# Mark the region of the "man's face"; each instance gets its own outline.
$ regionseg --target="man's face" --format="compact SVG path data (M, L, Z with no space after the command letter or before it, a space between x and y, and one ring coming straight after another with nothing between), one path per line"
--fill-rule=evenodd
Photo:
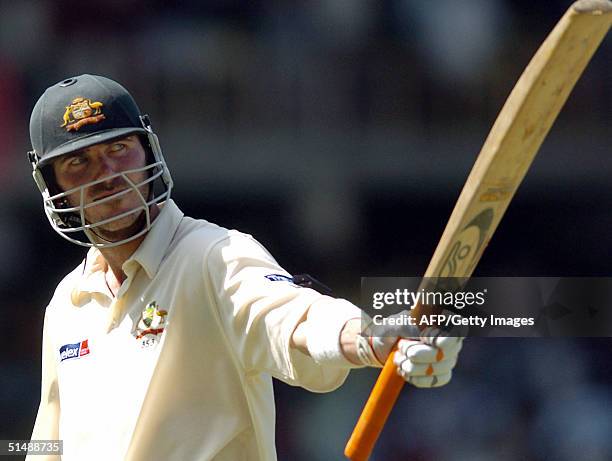
M134 135L107 143L101 143L60 157L52 164L58 186L65 192L94 181L99 181L125 171L144 167L146 163L146 153L138 137ZM131 190L116 198L85 209L86 222L93 224L139 207L144 204L136 192L123 177L118 176L83 189L83 206L94 203L109 196L125 190ZM139 226L138 219L142 213L134 213L92 229L96 234L109 241L116 241L130 236L139 230L134 227ZM135 185L147 180L147 172L128 173L127 176ZM80 190L68 195L68 200L71 206L76 207L80 205L81 198ZM149 186L145 185L139 189L144 198L148 197Z

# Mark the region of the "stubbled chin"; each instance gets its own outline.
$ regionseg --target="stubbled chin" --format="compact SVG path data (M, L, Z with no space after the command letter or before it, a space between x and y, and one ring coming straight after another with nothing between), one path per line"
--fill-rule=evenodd
M97 236L108 242L114 242L128 238L139 232L144 226L146 222L145 213L141 210L138 212L96 228L92 230ZM109 219L112 216L108 216L103 219ZM125 211L121 211L121 212L115 214L117 215ZM97 220L101 221L102 219Z

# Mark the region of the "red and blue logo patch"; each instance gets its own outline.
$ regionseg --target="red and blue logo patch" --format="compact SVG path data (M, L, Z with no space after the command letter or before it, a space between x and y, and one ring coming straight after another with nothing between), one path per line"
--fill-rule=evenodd
M88 344L88 338L80 342L71 344L67 344L60 347L59 351L60 357L60 362L63 362L64 360L80 358L81 357L89 354L90 350Z

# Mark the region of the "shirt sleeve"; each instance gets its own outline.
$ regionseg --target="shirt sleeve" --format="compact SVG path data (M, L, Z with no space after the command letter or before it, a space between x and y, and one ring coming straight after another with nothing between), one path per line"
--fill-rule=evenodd
M290 346L291 336L312 305L325 306L331 308L349 302L325 296L311 289L300 287L292 283L288 272L283 269L265 249L249 235L231 231L229 236L214 245L205 260L205 273L209 278L213 288L221 321L227 337L246 374L265 372L291 385L298 385L315 392L331 391L341 385L348 375L349 367L333 367L320 365L309 356Z
M41 394L40 403L32 435L30 440L59 440L59 421L60 407L58 383L55 357L54 350L50 336L51 327L49 308L46 309L43 331L42 360ZM46 456L39 455L35 456L27 456L25 461L59 461L62 457L55 455L48 455Z

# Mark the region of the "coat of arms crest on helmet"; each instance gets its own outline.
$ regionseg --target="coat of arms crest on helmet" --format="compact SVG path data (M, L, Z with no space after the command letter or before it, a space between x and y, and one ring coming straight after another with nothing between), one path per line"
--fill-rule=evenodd
M64 123L60 127L65 127L67 131L77 131L84 125L97 123L105 119L105 116L102 112L103 103L99 102L93 102L89 99L81 97L74 98L70 105L66 106L66 110L63 116Z

